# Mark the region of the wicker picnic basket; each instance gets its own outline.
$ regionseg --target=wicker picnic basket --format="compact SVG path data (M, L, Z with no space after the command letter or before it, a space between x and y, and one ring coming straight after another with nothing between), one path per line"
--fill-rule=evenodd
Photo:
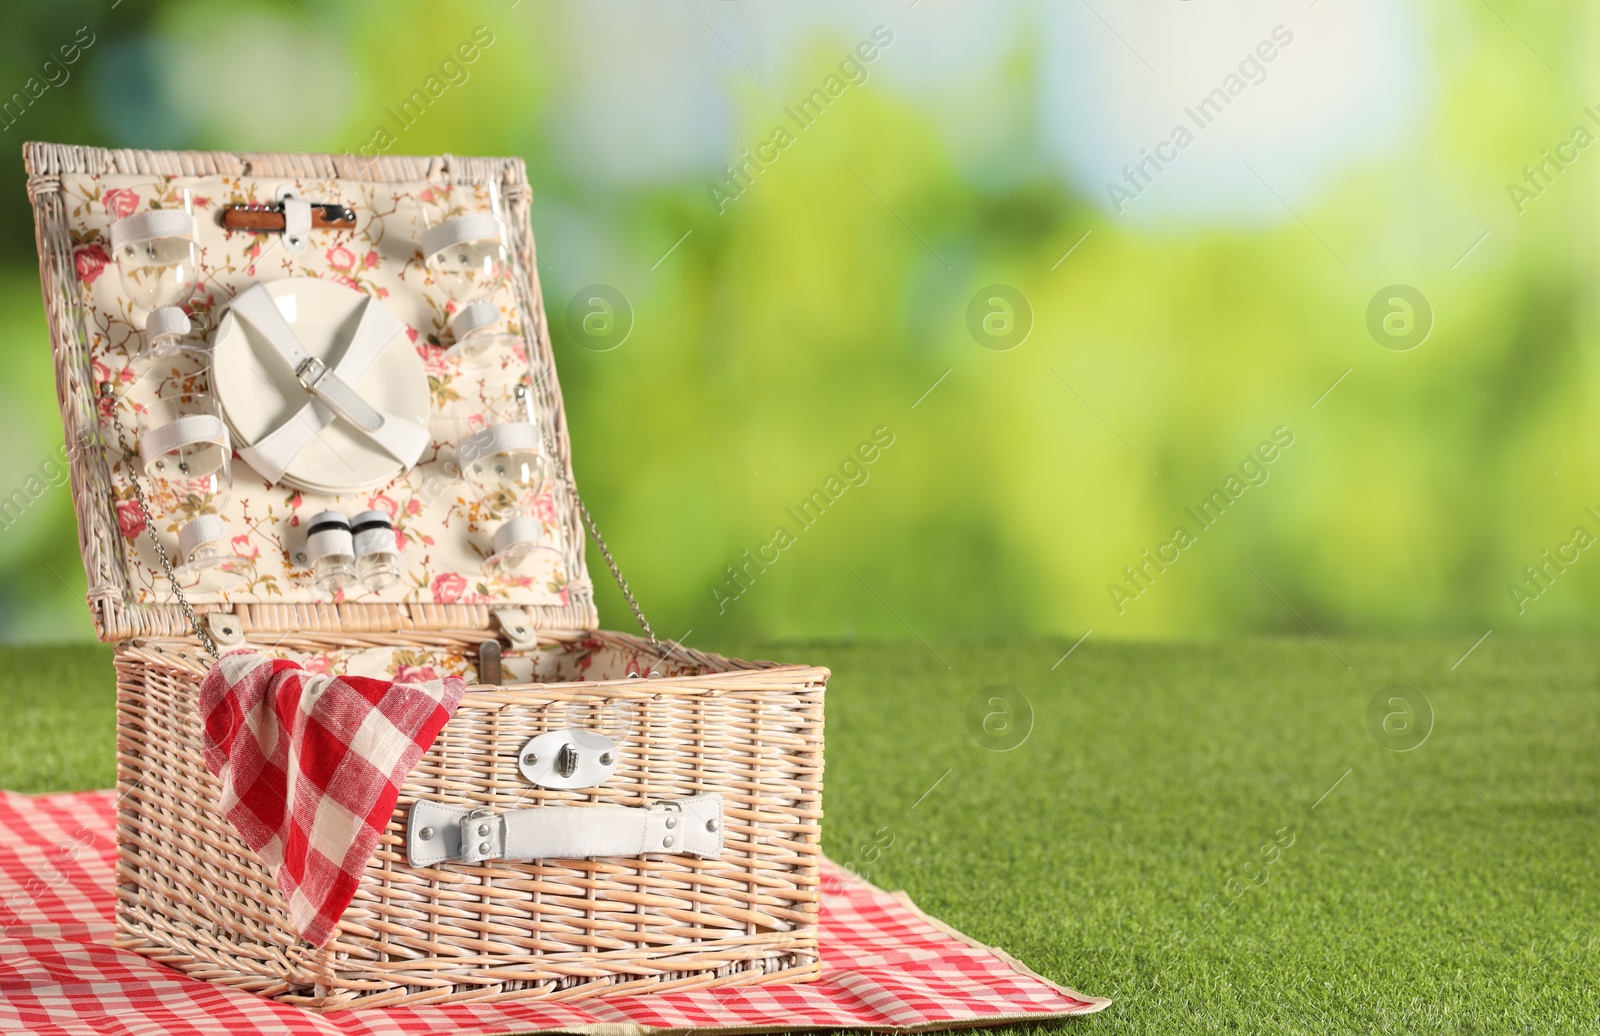
M528 218L531 194L519 159L153 152L29 143L24 149L49 323L90 607L101 638L116 644L118 791L117 944L198 977L318 1010L501 998L573 999L598 994L809 980L817 971L824 668L730 660L648 635L599 632L583 551L593 523L577 495ZM189 309L205 330L251 282L316 276L385 300L411 327L437 405L458 377L438 356L450 313L431 293L404 212L419 199L499 206L515 270L501 304L522 344L501 367L532 394L531 410L551 453L548 489L539 506L551 543L549 573L532 581L484 581L465 543L482 518L452 485L427 490L443 462L438 433L421 463L384 486L340 497L270 485L241 466L230 508L219 516L258 567L246 587L179 596L162 542L176 528L142 489L116 403L138 335L105 250L109 223L182 197L198 209L279 196L284 184L315 198L342 199L357 212L355 228L312 231L313 247L295 256L268 233L232 233L204 221L199 233L205 283ZM393 817L332 940L318 949L297 940L271 874L216 809L220 786L203 761L196 693L216 651L242 645L315 666L394 677L401 670L458 674L470 685L460 707L403 785ZM703 795L719 800L714 851L692 856L664 844L638 855L412 864L406 838L414 806L489 817L548 806L670 811ZM296 563L305 546L302 515L325 508L391 508L408 575L392 589L331 600ZM617 745L609 774L594 787L539 786L518 769L529 739L582 727Z

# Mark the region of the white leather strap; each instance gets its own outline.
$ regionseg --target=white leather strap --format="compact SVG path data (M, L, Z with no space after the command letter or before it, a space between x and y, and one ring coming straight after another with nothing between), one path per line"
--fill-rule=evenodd
M307 247L312 220L310 203L294 195L286 195L281 200L285 222L284 235L285 247L294 252L301 252Z
M449 330L455 342L461 342L475 333L498 325L501 318L500 309L492 302L481 300L464 305L449 321Z
M500 626L512 648L518 651L531 651L536 649L538 645L537 630L524 607L495 607L491 614Z
M719 857L723 849L723 812L721 795L707 794L635 808L612 805L543 806L501 813L420 800L412 806L408 820L407 847L410 865L421 868L448 861L475 864L495 860L521 861L636 856L647 854L684 854L707 858Z
M229 442L226 428L218 417L210 414L181 416L172 422L146 431L141 435L138 445L142 468L147 476L158 477L152 468L163 456L183 447L203 443L213 444L226 451ZM192 472L195 477L215 471L214 466ZM220 466L220 457L216 466Z
M367 299L357 327L336 366L332 369L304 352L265 285L258 284L239 295L231 305L234 312L263 335L315 398L260 441L239 451L253 469L274 484L310 440L337 415L347 420L408 468L415 464L430 440L426 429L370 407L351 387L404 329L404 324L376 299Z
M308 356L296 369L296 376L304 387L323 402L338 416L355 425L371 437L379 438L385 419L381 413L366 403L349 384L318 358Z
M161 238L178 237L194 237L196 229L196 221L192 214L178 209L152 209L117 221L110 227L110 243L113 254L125 245Z
M186 522L179 530L179 554L182 562L187 563L196 548L205 544L221 540L226 534L226 526L219 516L212 514L202 514Z
M242 645L245 639L242 624L232 612L214 612L205 613L205 621L208 631L218 648L234 648Z
M172 335L185 336L190 332L192 326L187 314L178 306L165 306L153 310L148 317L145 328L146 341L152 342L159 338Z
M420 242L425 259L446 248L471 241L499 239L501 234L499 221L492 215L479 213L460 216L445 220L426 229L421 236Z

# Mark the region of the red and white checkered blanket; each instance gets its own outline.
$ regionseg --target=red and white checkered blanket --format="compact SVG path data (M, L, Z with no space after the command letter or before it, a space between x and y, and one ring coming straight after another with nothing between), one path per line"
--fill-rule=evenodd
M225 655L204 678L198 701L205 729L204 754L207 767L220 778L223 790L219 808L273 874L298 935L315 947L329 941L394 810L401 784L459 704L465 688L460 677L409 683L311 673L294 662L242 650Z
M320 1015L184 976L160 964L113 948L114 803L111 791L35 797L0 792L0 1031L21 1031L43 1036L200 1036L416 1036L567 1032L656 1033L734 1028L744 1032L841 1028L921 1030L1035 1021L1096 1012L1110 1003L1046 981L999 951L982 947L920 913L904 896L888 895L825 860L820 938L824 974L814 983L790 986L755 986L591 999L570 1003L513 1002L349 1011Z

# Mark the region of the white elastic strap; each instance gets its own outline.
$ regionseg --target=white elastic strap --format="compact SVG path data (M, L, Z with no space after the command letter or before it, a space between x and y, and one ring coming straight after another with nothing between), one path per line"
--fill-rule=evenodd
M469 304L460 309L449 322L449 330L454 340L460 342L474 334L499 324L501 317L500 309L492 302L481 300Z
M501 238L501 227L495 216L488 214L469 214L445 220L426 229L421 236L421 245L424 258L428 258L446 248L466 242Z
M146 474L153 476L153 465L164 456L183 447L200 443L212 443L225 450L228 446L227 430L222 421L213 414L183 416L170 423L148 430L141 435L138 446L142 466Z
M146 341L151 342L170 335L185 336L191 331L192 326L187 314L178 306L167 306L154 309L147 319L145 330Z
M539 520L526 516L521 516L511 519L499 526L493 535L492 540L494 554L499 555L515 545L541 543L544 538L544 526Z
M356 427L407 468L412 467L430 442L428 432L419 426L368 406L349 384L359 381L370 366L405 328L398 318L378 301L368 297L360 321L337 365L323 373L309 389L316 397L259 442L241 450L241 456L270 483L276 483L303 448L338 414L352 420L357 417L378 421L376 428ZM236 297L231 309L260 333L293 368L306 356L268 290L260 283Z
M294 252L304 251L308 244L311 225L311 204L296 196L285 196L281 201L285 220L284 237L285 247Z
M707 794L634 808L614 805L544 806L499 813L420 800L411 807L406 838L410 865L422 868L443 862L479 863L491 860L517 861L637 856L647 854L685 854L706 858L719 857L723 850L723 808L721 795Z
M221 540L226 536L226 526L219 516L212 514L204 514L193 518L182 526L179 533L179 554L183 563L187 564L193 553L198 547Z
M196 222L192 214L178 209L153 209L116 221L110 227L110 243L113 254L125 245L161 238L180 237L194 238L196 230Z
M458 446L461 462L468 463L487 457L522 451L537 451L540 447L541 438L537 428L528 421L490 426L463 439Z

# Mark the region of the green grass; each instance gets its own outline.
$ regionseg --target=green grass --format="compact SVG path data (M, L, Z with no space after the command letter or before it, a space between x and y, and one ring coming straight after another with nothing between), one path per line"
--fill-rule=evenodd
M1510 640L1496 633L1451 671L1473 639L1333 642L1339 657L1317 640L1267 639L1196 644L1085 643L1052 671L1070 640L939 641L940 658L920 642L756 644L756 656L830 664L826 849L883 887L907 889L925 910L1077 990L1117 998L1104 1013L1066 1026L1082 1033L1532 1033L1600 1031L1599 911L1600 655L1583 639ZM104 786L111 780L111 672L104 650L9 650L0 751L0 787L31 791ZM1421 689L1437 716L1429 740L1408 753L1381 748L1368 732L1368 701L1393 683ZM1036 716L1028 739L1010 752L987 751L969 733L968 702L990 685L1008 685L1028 697ZM1277 832L1288 847L1260 854Z
M107 788L115 784L115 678L110 647L93 643L81 645L54 645L46 647L0 647L0 671L10 675L0 683L0 789L35 792Z

